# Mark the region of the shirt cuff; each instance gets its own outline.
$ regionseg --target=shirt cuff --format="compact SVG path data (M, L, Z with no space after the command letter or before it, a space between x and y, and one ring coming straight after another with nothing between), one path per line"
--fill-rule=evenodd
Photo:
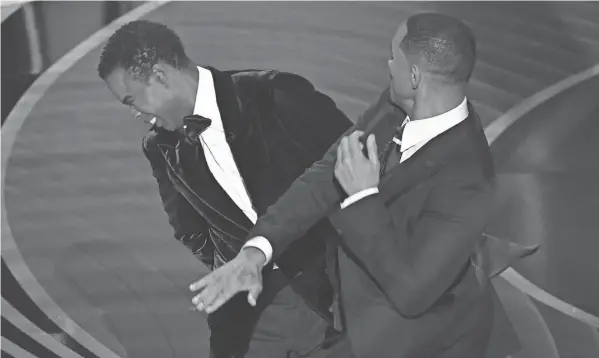
M261 236L259 236L251 239L246 242L242 247L242 249L248 247L253 247L258 249L263 252L266 257L265 265L269 263L272 258L273 250L272 246L266 238Z
M350 196L344 200L341 204L341 209L344 209L350 205L366 197L372 195L380 193L378 187L374 187L372 188L365 189Z

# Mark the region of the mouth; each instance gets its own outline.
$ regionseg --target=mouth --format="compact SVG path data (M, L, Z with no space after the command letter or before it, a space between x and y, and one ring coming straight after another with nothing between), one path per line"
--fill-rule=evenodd
M153 117L148 120L144 120L144 121L148 126L149 130L153 130L161 127L157 118L155 117Z

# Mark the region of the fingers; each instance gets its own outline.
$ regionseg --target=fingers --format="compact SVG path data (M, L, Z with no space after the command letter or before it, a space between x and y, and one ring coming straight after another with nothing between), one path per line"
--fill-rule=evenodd
M358 155L362 153L362 149L361 144L359 139L363 135L363 131L355 131L351 134L341 139L340 143L337 149L337 163L338 165L342 163L351 161L353 158L357 158Z
M211 303L214 299L213 288L213 274L210 274L191 284L189 288L193 292L202 291L192 299L192 303L196 306L198 310L202 311L207 303Z
M235 294L238 292L228 279L224 277L219 277L207 283L201 292L192 299L192 303L196 306L199 311L203 311L210 313L216 310L230 299ZM212 274L208 276L214 275ZM201 280L197 282L203 281Z
M361 146L360 139L364 132L360 131L355 131L349 136L348 137L348 152L352 159L353 158L361 158L359 157L363 155L361 148Z
M209 287L193 298L192 302L199 311L204 311L207 313L211 313L217 310L234 296L238 292L244 289L237 290L232 287L229 281L229 284L221 284L219 283L214 286ZM248 302L251 306L255 306L262 290L262 286L260 282L256 282L247 286L248 294Z
M250 293L248 293L247 299L248 303L252 306L256 306L257 302L257 297Z
M368 137L366 142L367 146L369 160L370 160L372 164L378 166L379 164L378 154L378 150L375 137L374 134L370 134Z
M226 280L219 275L219 271L217 270L205 276L201 279L190 285L190 290L195 292L200 291L192 300L192 302L200 311L204 310L208 307L214 305L214 303L218 301L219 297L226 293L224 290Z
M350 161L351 159L349 148L349 137L347 136L342 139L340 146L342 153L342 158L341 163L346 163Z
M199 280L193 283L189 286L189 289L193 292L201 290L205 288L212 280L212 274L208 274Z
M239 257L224 265L198 281L190 285L190 290L195 291L201 290L191 301L196 306L198 310L210 313L214 312L239 292L245 291L249 291L248 301L251 305L255 305L258 297L262 289L262 282L260 269L256 265L249 261L245 261Z
M223 305L230 299L231 299L233 295L228 292L222 291L217 295L213 297L213 300L208 303L205 303L204 306L203 310L207 313L209 314L214 312L220 308ZM199 305L198 308L200 310Z
M219 292L216 296L214 296L210 302L206 301L203 305L203 310L209 314L214 312L217 310L234 296L236 292L224 289ZM261 284L257 283L250 288L248 293L247 300L250 305L255 307L257 303L258 298L262 290ZM197 310L202 310L199 306Z
M201 311L215 302L219 296L223 294L223 290L219 284L215 284L217 285L212 285L207 287L192 299L192 303Z
M262 286L257 284L258 285L252 285L249 289L248 295L247 300L248 298L248 303L252 306L256 306L257 300L262 290Z
M342 138L338 146L337 151L337 167L339 167L345 160L345 153L343 149L346 141L348 139L345 137L343 138Z

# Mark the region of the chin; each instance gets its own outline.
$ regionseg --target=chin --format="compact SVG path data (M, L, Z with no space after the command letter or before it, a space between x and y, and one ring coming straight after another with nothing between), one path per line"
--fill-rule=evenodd
M393 86L390 91L390 101L394 104L400 106L405 100L406 99L402 100L393 89Z
M414 104L413 99L409 98L401 98L397 99L393 98L390 100L397 106L401 108L404 112L409 113L412 111Z
M162 128L163 130L172 131L178 129L171 124L163 120L159 119L156 122L156 126Z

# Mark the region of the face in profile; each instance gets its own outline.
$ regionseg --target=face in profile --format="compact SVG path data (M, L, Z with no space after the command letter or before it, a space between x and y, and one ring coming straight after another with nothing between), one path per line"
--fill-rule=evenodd
M390 57L388 61L390 80L390 95L393 102L403 107L414 98L415 94L412 84L412 65L403 51L400 46L402 41L407 33L407 27L404 21L398 28L392 40L390 53Z
M169 104L171 96L168 90L155 74L150 75L147 81L137 78L124 69L118 68L106 77L105 81L109 89L118 100L131 108L133 117L137 120L143 121L149 123L152 118L156 118L156 125L168 130L176 130L177 124L168 116L169 110Z

